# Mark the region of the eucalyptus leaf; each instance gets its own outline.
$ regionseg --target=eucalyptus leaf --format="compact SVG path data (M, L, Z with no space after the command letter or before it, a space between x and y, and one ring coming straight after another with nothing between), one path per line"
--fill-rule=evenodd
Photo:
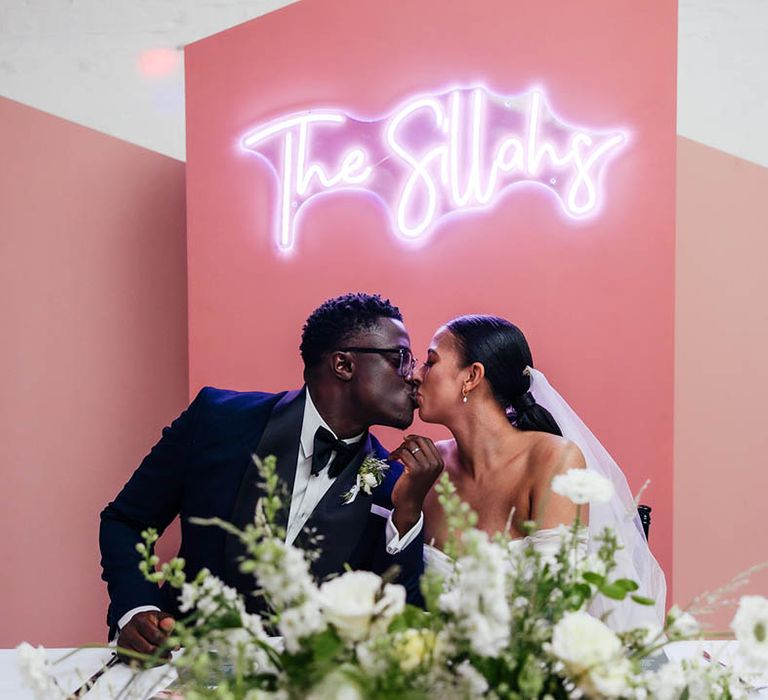
M599 587L600 592L607 597L617 600L624 600L628 592L621 586L614 583L608 583Z

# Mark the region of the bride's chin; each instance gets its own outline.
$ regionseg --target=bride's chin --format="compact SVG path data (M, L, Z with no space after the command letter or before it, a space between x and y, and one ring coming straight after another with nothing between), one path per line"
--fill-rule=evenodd
M425 423L433 423L434 421L429 415L428 410L425 415L424 409L420 407L418 410L418 416L421 421Z

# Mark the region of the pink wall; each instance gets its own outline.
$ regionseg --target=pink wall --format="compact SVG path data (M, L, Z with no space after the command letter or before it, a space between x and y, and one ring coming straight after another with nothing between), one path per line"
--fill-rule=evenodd
M191 45L186 51L190 324L190 393L207 384L244 389L278 390L300 384L299 336L304 317L324 298L359 288L384 293L401 306L420 356L436 326L455 315L473 311L497 313L517 322L529 336L538 366L547 372L621 463L635 489L649 476L654 482L645 499L654 507L652 544L668 574L672 565L672 454L676 1L539 3L485 0L470 7L462 0L412 0L382 3L378 0L306 0ZM379 202L358 194L336 194L314 201L301 214L296 255L278 257L271 239L278 181L264 163L237 147L244 133L273 118L310 108L340 106L366 119L386 115L411 94L480 82L507 96L543 85L556 112L570 122L602 128L625 127L631 131L631 142L610 165L603 186L605 205L596 218L577 224L564 218L544 190L511 191L492 210L440 224L426 246L405 248L393 237Z
M761 561L768 561L765 502L768 486L766 417L768 324L766 261L768 257L768 211L764 205L768 189L768 169L683 138L678 139L675 391L675 428L674 599L684 604L698 593L726 584L735 574ZM753 577L747 587L726 597L733 598L748 590L768 595L768 570ZM711 617L710 624L724 630L734 611L732 606Z
M13 646L23 639L56 647L105 640L106 589L99 576L98 515L159 436L160 428L185 405L187 389L187 339L184 186L184 164L4 99L0 99L0 210L2 217L0 244L0 385L0 562L0 647Z

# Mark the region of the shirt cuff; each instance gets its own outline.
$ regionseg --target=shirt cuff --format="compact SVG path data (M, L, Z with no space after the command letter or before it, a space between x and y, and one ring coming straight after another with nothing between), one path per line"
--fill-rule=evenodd
M149 605L144 606L139 606L134 608L130 610L126 613L118 620L117 624L118 630L122 630L122 629L132 618L132 617L138 613L148 611L161 611L157 606Z
M418 521L404 536L400 537L399 533L393 522L393 511L389 514L386 524L386 549L389 554L394 555L399 553L415 540L422 528L423 524L423 513L420 513Z

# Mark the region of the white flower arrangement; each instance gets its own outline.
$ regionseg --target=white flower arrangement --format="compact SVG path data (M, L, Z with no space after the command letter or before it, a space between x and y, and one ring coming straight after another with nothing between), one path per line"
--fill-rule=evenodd
M178 589L182 613L165 645L153 656L136 655L150 664L172 663L186 679L179 688L187 700L363 700L443 700L604 699L625 698L671 700L745 697L748 689L735 672L713 663L696 660L668 664L655 671L644 670L640 662L661 648L667 639L696 638L701 627L689 612L673 607L662 630L648 627L616 634L586 610L601 589L617 600L629 596L643 605L633 581L608 581L616 548L608 530L596 562L577 547L583 534L578 522L558 531L559 542L544 554L505 535L492 538L473 528L477 517L459 500L445 475L437 488L452 533L447 546L454 560L445 573L428 570L422 580L426 611L405 604L405 589L370 571L351 571L318 585L308 572L311 555L286 544L274 517L279 507L274 459L261 464L266 494L254 523L241 530L217 520L196 522L223 527L240 538L249 554L239 568L254 575L254 586L270 606L263 616L246 613L243 597L204 570L187 582L180 559L169 562L157 571L152 546L158 535L149 530L139 548L145 577L155 582L164 581ZM768 600L757 595L743 598L732 627L752 663L768 664ZM20 645L19 660L24 676L39 698L61 698L42 648ZM601 495L604 485L593 486L566 474L563 489L580 504ZM185 653L168 662L162 654L179 644ZM282 646L267 635L270 628L282 634ZM362 490L364 474L384 475L375 464L375 469L358 476ZM219 671L215 683L210 682L212 671Z
M354 502L361 489L368 495L372 494L374 489L378 487L383 481L384 477L390 466L386 461L375 457L371 453L363 460L357 474L354 486L342 495L342 500L345 505Z

